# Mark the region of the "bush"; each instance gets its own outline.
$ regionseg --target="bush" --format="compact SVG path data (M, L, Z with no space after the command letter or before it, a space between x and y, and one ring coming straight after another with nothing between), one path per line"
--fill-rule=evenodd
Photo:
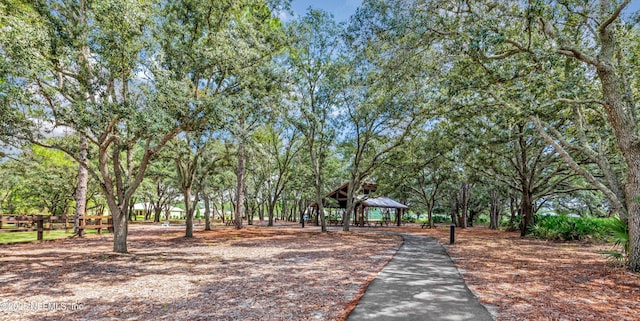
M600 253L608 256L609 260L619 266L625 266L628 262L628 257L630 249L628 223L619 217L616 217L609 220L606 225L606 231L610 241L614 243L616 247L622 247L622 251L614 250L610 250L600 251Z
M536 223L531 230L534 236L538 238L550 240L581 240L587 238L591 238L600 240L604 240L608 234L608 225L611 219L595 218L578 218L561 215L559 216L536 216Z
M450 216L437 214L434 214L432 217L434 223L450 223L451 219L450 220Z
M432 219L434 224L441 223L450 223L450 216L443 215L437 214L432 214ZM424 217L421 218L416 222L420 224L429 222L428 221L428 215L425 214Z
M478 215L476 219L476 223L483 225L489 225L489 216L487 215Z
M499 226L504 227L512 227L510 224L510 215L508 216L502 216L500 222L499 221ZM517 228L520 224L520 216L516 216L513 223L513 227Z
M412 215L406 215L402 217L402 220L406 222L414 223L416 221L416 217Z

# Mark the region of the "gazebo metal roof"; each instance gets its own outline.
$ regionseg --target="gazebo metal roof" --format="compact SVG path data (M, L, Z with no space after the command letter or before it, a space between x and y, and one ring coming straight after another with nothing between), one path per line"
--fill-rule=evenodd
M371 182L363 182L361 192L364 193L356 197L355 196L355 201L365 207L391 208L404 209L409 207L389 198L384 196L378 197L373 197L369 198L368 196L376 191L377 185ZM335 208L346 208L347 200L347 193L349 185L349 181L325 195L325 198L335 200L338 204L331 204L325 203L324 207ZM310 206L316 207L316 202Z
M361 204L366 207L389 208L395 208L406 209L409 207L389 198L385 197L377 197L375 198L371 198L364 200Z

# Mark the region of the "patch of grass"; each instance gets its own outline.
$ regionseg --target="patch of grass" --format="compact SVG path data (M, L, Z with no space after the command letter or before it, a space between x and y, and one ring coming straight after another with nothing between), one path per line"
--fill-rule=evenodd
M5 244L37 241L37 232L33 231L27 232L20 232L0 233L0 244ZM65 232L65 230L61 230L45 231L43 234L43 239L46 240L62 239L73 235L73 229L70 229L69 232ZM86 230L84 234L97 234L97 230ZM106 229L101 232L104 234L108 234Z

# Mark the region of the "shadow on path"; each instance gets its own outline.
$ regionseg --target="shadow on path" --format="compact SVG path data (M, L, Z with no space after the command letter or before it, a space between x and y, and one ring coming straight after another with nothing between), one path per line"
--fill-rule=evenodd
M478 300L467 287L442 245L433 239L427 237L404 234L400 234L404 239L404 243L392 259L369 286L355 308L349 316L347 321L368 320L445 320L453 321L470 320L476 321L493 320L489 312Z

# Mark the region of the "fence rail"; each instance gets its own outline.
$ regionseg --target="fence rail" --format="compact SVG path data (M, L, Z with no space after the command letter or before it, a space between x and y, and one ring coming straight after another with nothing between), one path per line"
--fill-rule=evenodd
M63 230L67 231L71 229L75 229L75 217L63 215L62 216L48 215L26 215L0 214L0 233L23 232L28 232L33 231L37 232L37 240L43 241L43 231L59 230ZM98 234L101 234L103 229L107 229L109 232L113 232L112 216L86 215L79 219L79 224L78 228L81 232L87 229L96 229Z

